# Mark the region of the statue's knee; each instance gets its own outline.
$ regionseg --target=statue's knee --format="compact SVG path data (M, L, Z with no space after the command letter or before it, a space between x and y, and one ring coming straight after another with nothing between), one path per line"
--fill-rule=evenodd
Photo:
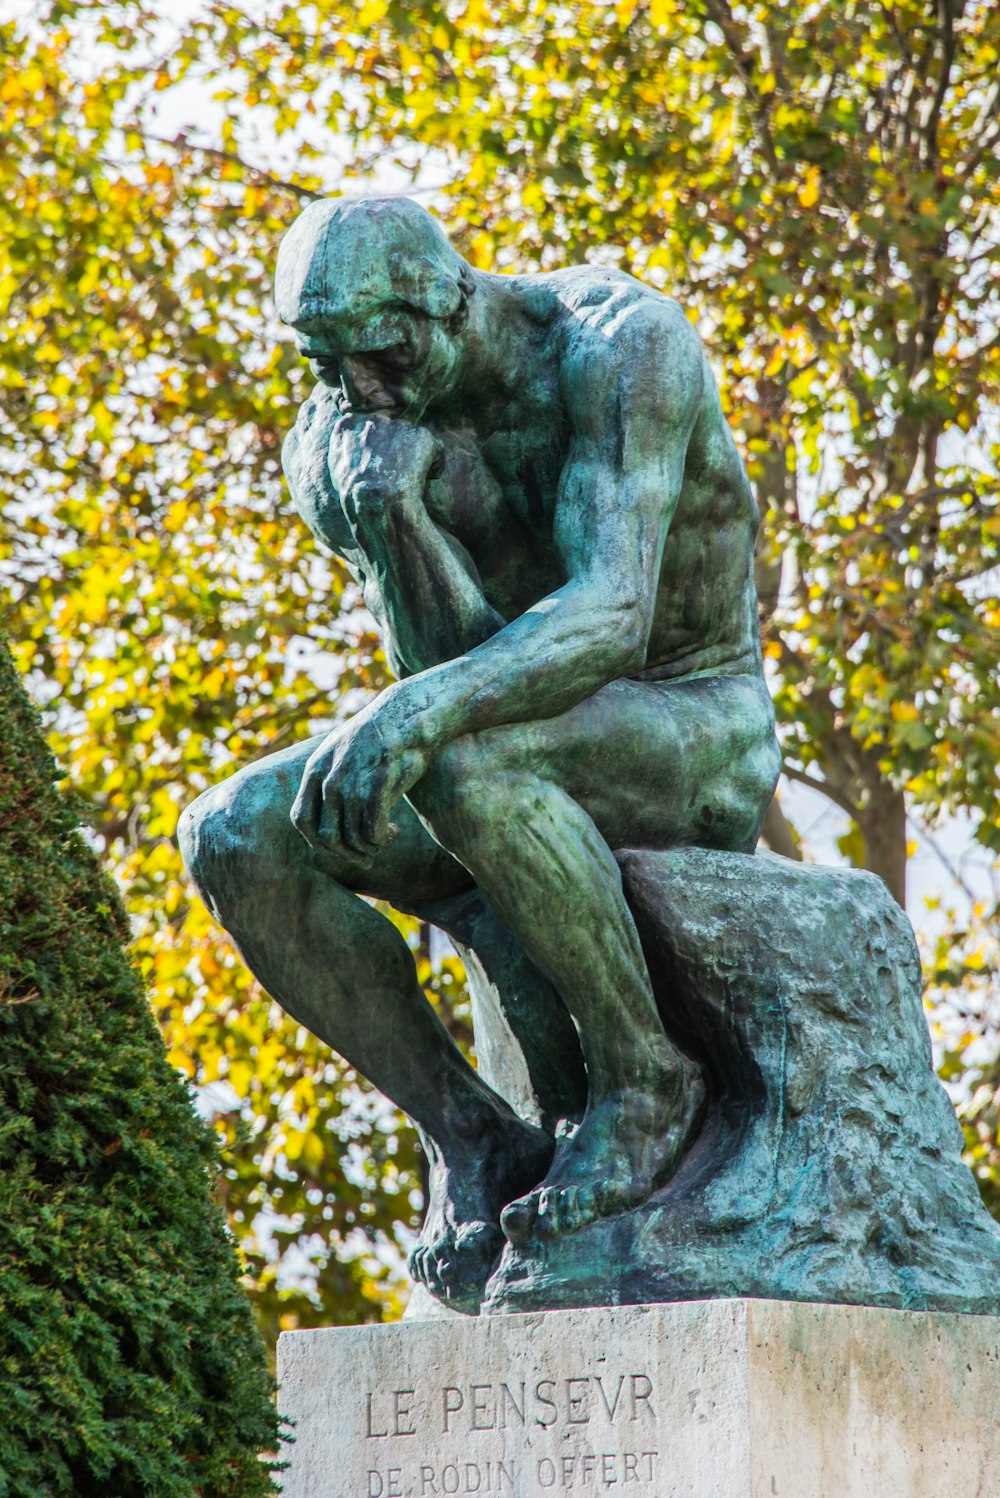
M184 810L178 824L178 840L185 868L205 902L222 925L230 926L238 911L242 892L259 883L263 872L262 860L270 848L272 858L278 862L280 843L274 835L284 829L268 826L275 820L261 805L251 786L241 784L242 776L237 776L203 793Z
M203 793L183 811L178 823L177 833L179 846L186 871L210 909L215 908L214 893L221 883L222 867L231 853L231 821L219 799L217 786Z
M782 769L782 755L779 743L776 736L772 734L768 738L763 760L762 775L763 789L765 793L765 804L769 802L775 791Z
M781 767L781 753L773 734L769 740L764 740L735 762L724 779L717 811L716 830L721 825L730 825L732 830L720 845L730 847L735 851L752 851L760 836L766 811L774 793Z
M745 769L745 776L748 800L757 803L762 818L773 796L781 772L782 762L780 747L774 734L770 733L749 757Z

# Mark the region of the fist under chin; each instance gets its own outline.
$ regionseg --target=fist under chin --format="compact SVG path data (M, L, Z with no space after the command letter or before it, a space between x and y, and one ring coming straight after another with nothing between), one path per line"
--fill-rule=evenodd
M362 480L352 484L345 498L345 510L353 523L361 524L384 519L395 511L420 498L423 480L415 479L409 482L401 480L378 482Z

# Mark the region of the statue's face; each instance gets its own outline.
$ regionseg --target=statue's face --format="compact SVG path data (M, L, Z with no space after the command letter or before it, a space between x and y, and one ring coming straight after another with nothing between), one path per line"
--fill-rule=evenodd
M440 321L409 310L390 309L351 322L324 318L321 314L293 323L298 349L309 360L317 379L341 391L343 409L362 413L377 412L418 422L428 407L449 394L455 385L460 349L459 341Z

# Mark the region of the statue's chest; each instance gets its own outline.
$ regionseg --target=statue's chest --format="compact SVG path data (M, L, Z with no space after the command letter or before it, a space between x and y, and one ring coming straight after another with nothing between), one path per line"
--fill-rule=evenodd
M564 459L558 429L550 432L520 428L496 432L482 443L482 455L502 491L507 508L530 533L539 539L550 538L553 528L556 496Z
M487 590L510 605L535 600L563 582L555 567L553 539L555 501L562 464L558 433L505 427L484 438L470 432L439 431L444 453L443 472L428 485L427 504L432 517L464 546L476 564Z
M444 471L431 487L430 501L439 522L466 543L482 530L490 531L501 516L514 520L539 540L551 535L558 484L566 453L558 421L506 424L486 437L469 431L438 431L444 451Z

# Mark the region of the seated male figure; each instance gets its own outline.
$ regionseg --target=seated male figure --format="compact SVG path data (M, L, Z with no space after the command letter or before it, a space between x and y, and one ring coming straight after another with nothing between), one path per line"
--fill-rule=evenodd
M286 443L283 460L294 502L312 530L358 576L399 680L333 733L260 761L198 799L181 822L189 871L267 990L415 1119L431 1158L431 1204L412 1270L437 1293L474 1303L506 1237L557 1236L640 1204L674 1172L699 1125L704 1097L699 1070L665 1035L614 855L621 847L754 849L780 766L772 710L762 673L752 569L757 510L696 334L678 304L621 273L587 267L520 277L477 273L454 252L430 215L405 199L313 203L287 233L278 258L277 305L319 380ZM494 931L515 940L537 982L537 1024L556 1066L582 1045L588 1098L580 1123L557 1138L523 1120L467 1066L422 994L403 938L359 893L440 920L475 888L487 902Z

